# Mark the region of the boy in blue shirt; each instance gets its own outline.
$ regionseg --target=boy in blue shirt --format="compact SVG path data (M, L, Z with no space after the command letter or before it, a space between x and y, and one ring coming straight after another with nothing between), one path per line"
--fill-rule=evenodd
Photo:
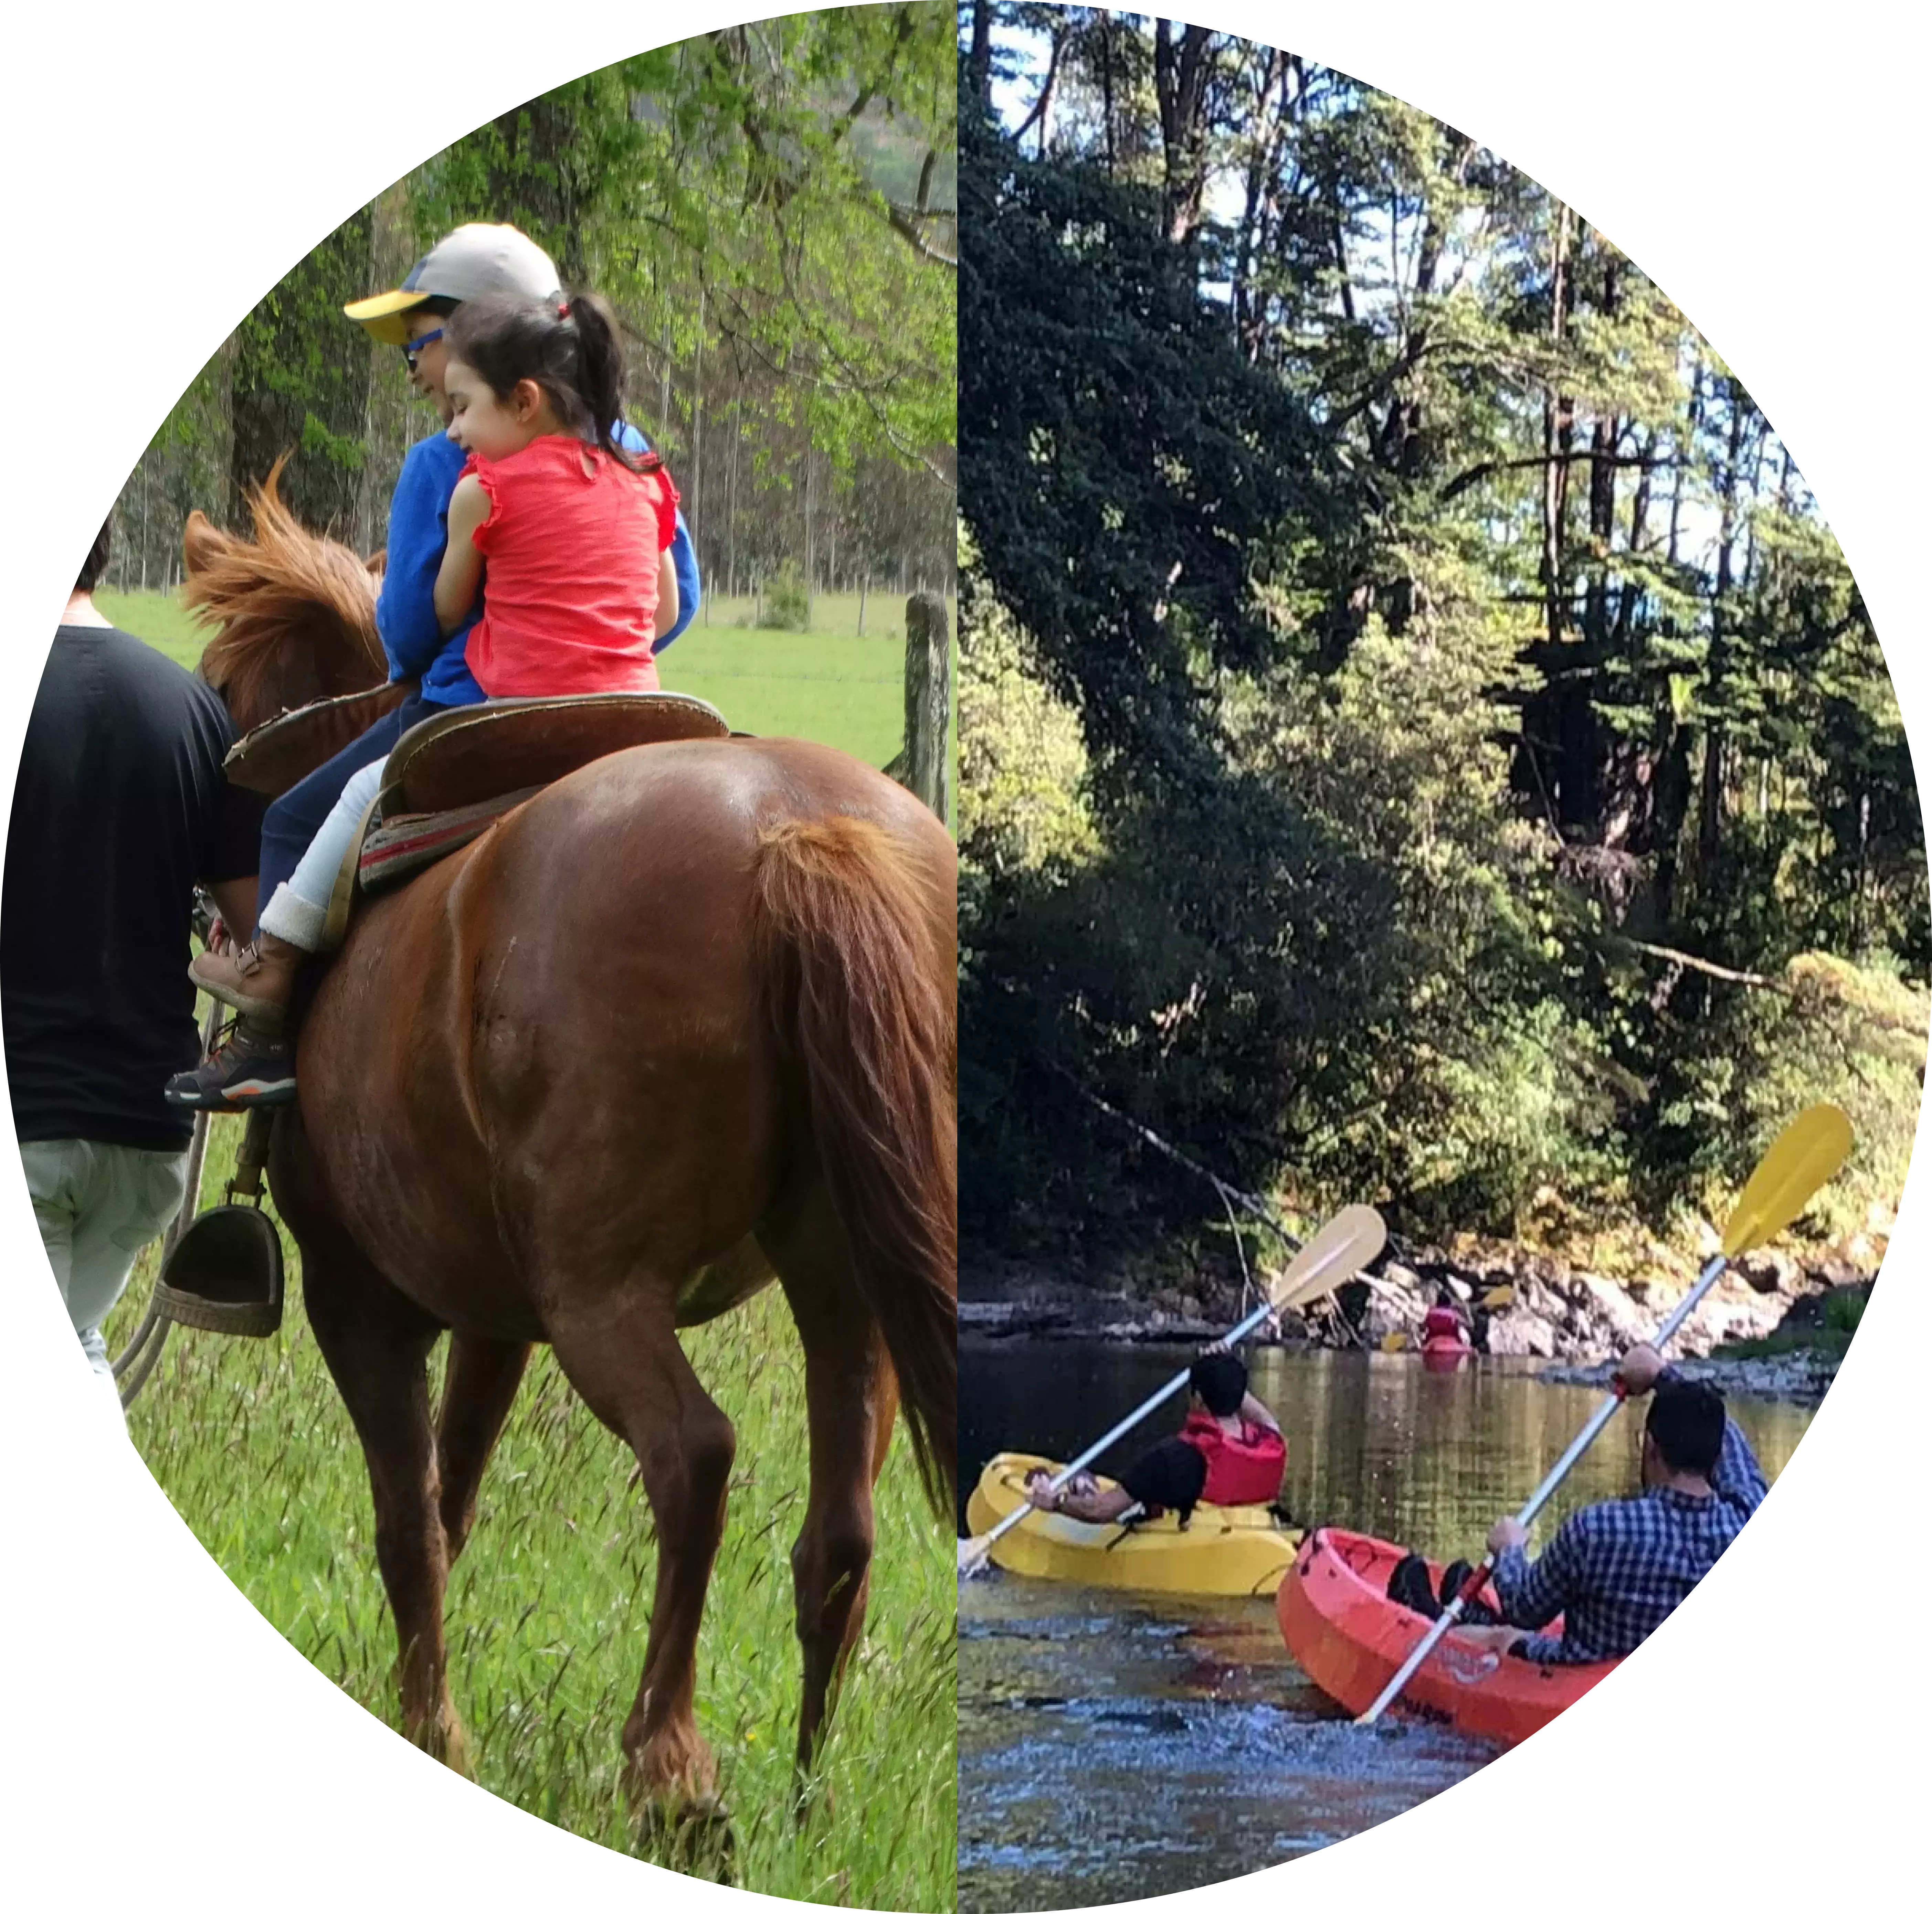
M468 455L441 430L409 448L392 499L385 568L376 618L394 682L416 681L406 702L270 805L262 825L258 908L289 878L355 771L390 752L407 729L442 710L484 699L464 658L469 632L482 610L488 580L470 619L446 635L436 622L433 590L447 543L447 508ZM435 402L446 426L452 411L443 391L446 359L442 322L464 301L492 292L553 299L562 291L553 262L531 239L511 226L474 224L458 228L415 265L400 288L346 306L344 313L379 341L400 346L415 388ZM256 1027L244 1013L229 1042L196 1070L170 1080L166 1100L177 1107L219 1110L292 1101L296 1092L292 1050L279 1031ZM694 549L680 513L672 551L680 587L680 618L656 648L668 644L688 626L699 606L700 586ZM262 962L257 942L217 962L215 969L246 977ZM629 449L649 450L644 437L627 424L622 436Z

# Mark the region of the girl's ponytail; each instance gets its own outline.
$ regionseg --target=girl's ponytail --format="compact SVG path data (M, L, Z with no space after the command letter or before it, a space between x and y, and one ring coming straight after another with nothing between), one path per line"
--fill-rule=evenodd
M617 436L622 422L624 378L624 358L614 317L608 304L595 293L576 294L562 307L560 316L576 328L579 349L574 359L578 399L595 431L596 442L610 457L633 471L653 469L660 461L642 462L622 447Z

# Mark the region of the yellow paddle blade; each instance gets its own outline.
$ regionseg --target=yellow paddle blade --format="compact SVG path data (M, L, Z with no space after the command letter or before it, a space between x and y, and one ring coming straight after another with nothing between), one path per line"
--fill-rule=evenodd
M1499 1311L1509 1308L1514 1303L1515 1294L1514 1285L1502 1284L1491 1288L1480 1298L1480 1306L1486 1310Z
M1802 1112L1785 1127L1765 1154L1738 1200L1722 1240L1723 1254L1730 1259L1762 1245L1796 1218L1815 1194L1843 1166L1853 1145L1852 1127L1845 1113L1835 1105L1820 1103Z
M1382 1352L1387 1353L1400 1353L1407 1350L1410 1340L1405 1332L1392 1330L1385 1333L1381 1340L1380 1347Z
M1277 1308L1306 1304L1355 1277L1384 1247L1387 1234L1384 1221L1373 1207L1360 1204L1342 1209L1300 1251L1287 1267L1270 1280L1270 1301Z

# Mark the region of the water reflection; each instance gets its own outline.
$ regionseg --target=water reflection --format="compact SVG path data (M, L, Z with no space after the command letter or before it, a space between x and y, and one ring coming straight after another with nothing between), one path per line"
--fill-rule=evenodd
M959 1906L964 1914L1084 1906L1179 1890L1277 1863L1370 1826L1462 1778L1490 1752L1447 1731L1398 1723L1358 1731L1306 1681L1281 1644L1270 1603L1110 1595L994 1574L961 1588ZM1490 1522L1523 1499L1597 1404L1594 1392L1534 1382L1534 1362L1484 1359L1452 1373L1430 1373L1416 1358L1269 1349L1250 1352L1255 1388L1279 1415L1290 1444L1286 1497L1298 1516L1400 1538L1439 1556L1478 1553ZM1068 1456L1171 1376L1189 1352L1069 1342L962 1341L962 1490L1001 1448ZM1640 1413L1619 1417L1569 1478L1538 1535L1570 1508L1634 1487ZM1783 1467L1810 1416L1795 1405L1740 1403L1732 1407L1771 1477ZM1114 1463L1179 1426L1179 1406L1172 1403L1120 1443Z

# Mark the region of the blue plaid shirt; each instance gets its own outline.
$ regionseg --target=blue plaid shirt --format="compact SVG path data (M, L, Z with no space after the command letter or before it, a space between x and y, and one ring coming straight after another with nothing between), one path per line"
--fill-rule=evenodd
M1527 1659L1544 1663L1582 1663L1621 1657L1634 1650L1673 1612L1734 1538L1766 1493L1767 1485L1749 1443L1728 1417L1709 1497L1696 1497L1665 1487L1649 1487L1635 1497L1594 1504L1570 1514L1533 1564L1520 1547L1507 1549L1497 1558L1492 1583L1508 1622L1533 1631L1562 1616L1564 1631L1559 1640L1532 1635L1519 1646Z

